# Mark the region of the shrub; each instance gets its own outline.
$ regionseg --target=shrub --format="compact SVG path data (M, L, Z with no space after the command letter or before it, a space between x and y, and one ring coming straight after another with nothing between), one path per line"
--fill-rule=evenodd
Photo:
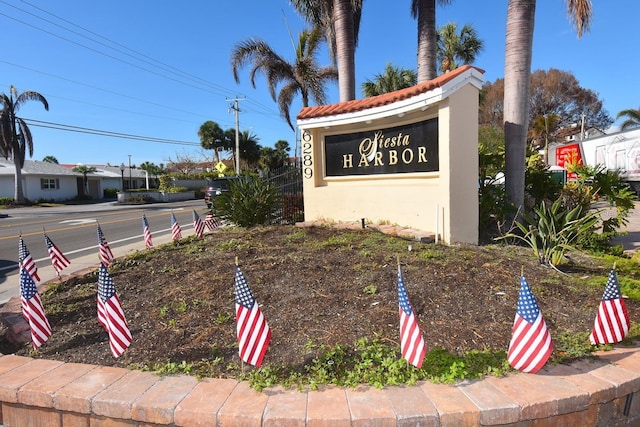
M569 211L563 208L561 199L557 199L549 209L544 201L538 208L534 208L534 213L522 213L523 222L516 221L515 224L522 234L510 233L500 238L517 238L531 247L541 263L547 265L555 266L564 262L564 255L566 251L572 249L577 240L582 234L593 231L595 225L600 219L598 212L590 212L584 215L582 206L578 206Z
M117 193L119 190L115 188L106 188L103 190L103 194L104 198L109 198L107 199L113 198L117 198Z
M159 190L162 191L166 191L171 187L173 182L173 178L169 175L163 175L159 177Z
M248 227L265 224L273 217L274 208L280 203L280 198L274 188L268 182L253 178L243 177L231 182L229 192L224 192L214 199L214 207L218 216L235 224L242 227Z
M13 204L14 203L14 199L9 197L0 197L0 206L9 206Z

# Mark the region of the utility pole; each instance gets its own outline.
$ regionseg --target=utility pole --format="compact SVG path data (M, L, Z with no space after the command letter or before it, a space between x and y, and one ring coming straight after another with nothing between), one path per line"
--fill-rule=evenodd
M233 101L229 108L229 109L234 111L235 115L235 134L236 142L235 140L236 154L235 163L236 175L240 175L240 161L239 126L239 111L240 113L239 105L239 101L245 100L245 98L240 99L236 97L237 98L231 99L227 99L227 101Z

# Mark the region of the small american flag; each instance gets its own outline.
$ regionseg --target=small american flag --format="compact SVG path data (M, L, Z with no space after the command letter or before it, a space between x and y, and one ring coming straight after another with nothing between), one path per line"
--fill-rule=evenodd
M193 219L194 233L195 233L197 237L201 238L203 236L205 225L198 215L194 209L193 211Z
M509 362L512 367L523 372L535 373L546 363L553 351L553 344L545 322L532 292L524 277L521 277L521 283L517 305L517 310L512 330L513 334L509 346L507 357Z
M103 265L110 266L111 260L115 258L111 250L105 237L99 224L98 223L97 228L98 243L100 260Z
M147 249L152 248L153 246L152 241L152 237L147 219L145 215L143 213L142 218L143 232L145 245Z
M33 347L36 349L46 342L51 335L52 331L44 310L38 291L32 277L25 268L20 268L20 288L22 309L23 315L29 324L32 340Z
M114 357L118 357L128 348L132 341L132 337L118 296L114 286L113 280L109 274L105 265L101 264L99 269L97 305L98 319L101 324L109 335L110 348Z
M70 261L56 245L51 240L48 235L44 234L45 241L50 258L55 271L58 276L62 270L70 265Z
M220 227L220 221L212 214L214 213L209 212L206 216L204 222L204 223L209 230L212 231L216 228Z
M417 368L421 368L426 352L426 348L423 337L421 333L419 325L415 317L404 286L402 271L400 266L398 266L398 289L399 305L400 327L401 353L406 360Z
M239 267L236 267L235 280L235 301L237 332L237 337L239 345L239 356L245 362L260 368L271 338L271 331Z
M594 327L589 337L591 344L612 344L622 341L626 336L629 330L630 323L627 309L621 293L619 284L614 268L610 273L594 324Z
M37 272L37 267L35 263L21 236L20 235L19 242L19 249L18 258L20 267L26 270L32 277L35 281L40 281L40 278Z
M179 224L173 212L172 211L170 219L171 219L172 238L174 241L182 238L181 233L181 229Z

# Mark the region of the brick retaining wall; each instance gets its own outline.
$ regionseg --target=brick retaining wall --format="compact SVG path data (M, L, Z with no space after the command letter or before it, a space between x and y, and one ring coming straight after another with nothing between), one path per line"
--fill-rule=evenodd
M598 359L578 361L570 365L547 366L534 375L519 373L500 378L492 377L450 385L422 382L413 386L388 387L381 390L362 386L356 389L327 387L314 391L274 388L258 392L250 388L248 383L229 379L198 379L184 375L161 377L151 373L117 368L62 362L11 355L0 356L0 423L7 427L44 426L58 427L183 426L193 427L238 425L255 426L456 426L481 425L530 427L547 426L640 426L640 346L619 347L612 351L599 353Z

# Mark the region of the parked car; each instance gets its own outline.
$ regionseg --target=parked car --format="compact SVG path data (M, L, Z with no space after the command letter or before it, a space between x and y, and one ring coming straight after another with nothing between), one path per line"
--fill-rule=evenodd
M229 191L231 182L238 179L235 175L230 177L224 177L212 179L209 184L205 192L204 199L206 204L209 209L213 209L213 203L216 197L225 192Z

